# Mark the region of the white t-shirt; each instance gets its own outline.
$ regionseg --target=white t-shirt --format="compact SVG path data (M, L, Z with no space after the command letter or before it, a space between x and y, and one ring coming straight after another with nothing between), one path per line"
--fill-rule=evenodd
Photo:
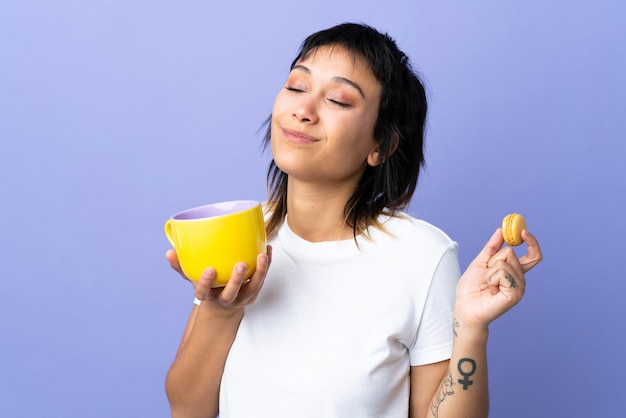
M450 358L452 343L452 314L456 284L460 275L456 243L440 230L425 222L407 217L381 217L386 232L370 228L371 240L359 237L357 246L353 239L339 241L312 243L294 234L284 222L270 243L273 247L272 263L259 297L246 311L227 360L220 391L220 418L281 417L349 417L408 417L409 367L441 361Z

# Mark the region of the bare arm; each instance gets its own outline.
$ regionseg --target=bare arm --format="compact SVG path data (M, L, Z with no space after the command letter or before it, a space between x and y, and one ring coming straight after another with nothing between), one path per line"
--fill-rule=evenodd
M421 366L414 366L410 368L410 418L420 418L428 416L431 404L433 401L433 393L438 392L437 398L445 399L447 391L447 384L442 385L442 379L448 370L449 360Z
M200 280L195 286L196 297L203 301L199 306L194 306L185 329L178 352L166 378L166 390L173 417L216 417L219 412L219 392L221 380L227 356L235 337L246 306L254 301L261 288L270 263L271 250L268 246L268 254L259 254L256 271L248 282L243 281L245 269L239 270L235 269L228 284L223 288L211 288L215 275L213 269L207 269ZM175 270L180 271L174 251L169 251L167 257Z
M486 351L487 335L468 335L464 338L455 337L455 346L450 360L431 365L411 367L411 397L410 418L446 418L457 417L461 418L488 417L488 389Z
M541 261L542 255L537 241L528 231L523 231L522 236L528 247L528 254L518 259L510 247L501 248L503 243L501 230L498 229L463 275L458 283L455 309L453 349L450 361L425 366L411 367L410 418L478 418L487 417L489 408L488 389L487 356L488 325L519 302L523 296L526 284L524 274Z
M194 308L195 316L191 330L185 344L181 346L166 378L166 391L170 404L172 417L217 417L219 410L219 393L220 383L227 355L234 340L243 312L233 312L230 317L217 315L208 308L202 307Z

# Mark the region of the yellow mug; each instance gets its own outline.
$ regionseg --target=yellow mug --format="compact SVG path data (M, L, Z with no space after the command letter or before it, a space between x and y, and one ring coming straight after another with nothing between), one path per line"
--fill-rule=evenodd
M217 272L213 287L225 286L228 281L236 263L245 262L249 268L244 278L249 279L255 270L258 253L266 252L266 238L263 213L260 202L247 200L238 200L211 204L190 209L177 213L167 220L164 227L167 238L176 251L180 265L185 276L194 281L198 281L206 267L213 267Z

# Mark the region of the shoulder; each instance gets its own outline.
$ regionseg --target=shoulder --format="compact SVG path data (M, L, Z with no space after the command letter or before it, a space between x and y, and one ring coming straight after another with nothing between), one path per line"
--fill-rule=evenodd
M379 227L369 227L369 239L360 239L359 244L366 256L374 258L378 260L382 257L385 261L399 264L407 264L411 270L420 265L420 270L434 271L443 259L450 255L453 260L458 256L458 244L439 228L428 222L401 212L390 216L379 216Z
M382 229L378 232L372 234L379 236L383 233L409 244L412 243L445 248L456 245L455 241L450 238L443 230L424 220L416 218L404 212L398 212L393 215L384 215L378 218Z

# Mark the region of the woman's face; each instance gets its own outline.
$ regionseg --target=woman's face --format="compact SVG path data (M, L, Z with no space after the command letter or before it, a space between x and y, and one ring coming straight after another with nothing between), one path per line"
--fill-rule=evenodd
M381 88L365 60L348 52L343 47L319 47L294 66L283 89L277 95L272 112L271 147L274 160L278 167L292 178L303 181L321 183L331 187L341 186L356 187L367 164L377 165L378 149L374 136L374 127L377 119L381 92Z

